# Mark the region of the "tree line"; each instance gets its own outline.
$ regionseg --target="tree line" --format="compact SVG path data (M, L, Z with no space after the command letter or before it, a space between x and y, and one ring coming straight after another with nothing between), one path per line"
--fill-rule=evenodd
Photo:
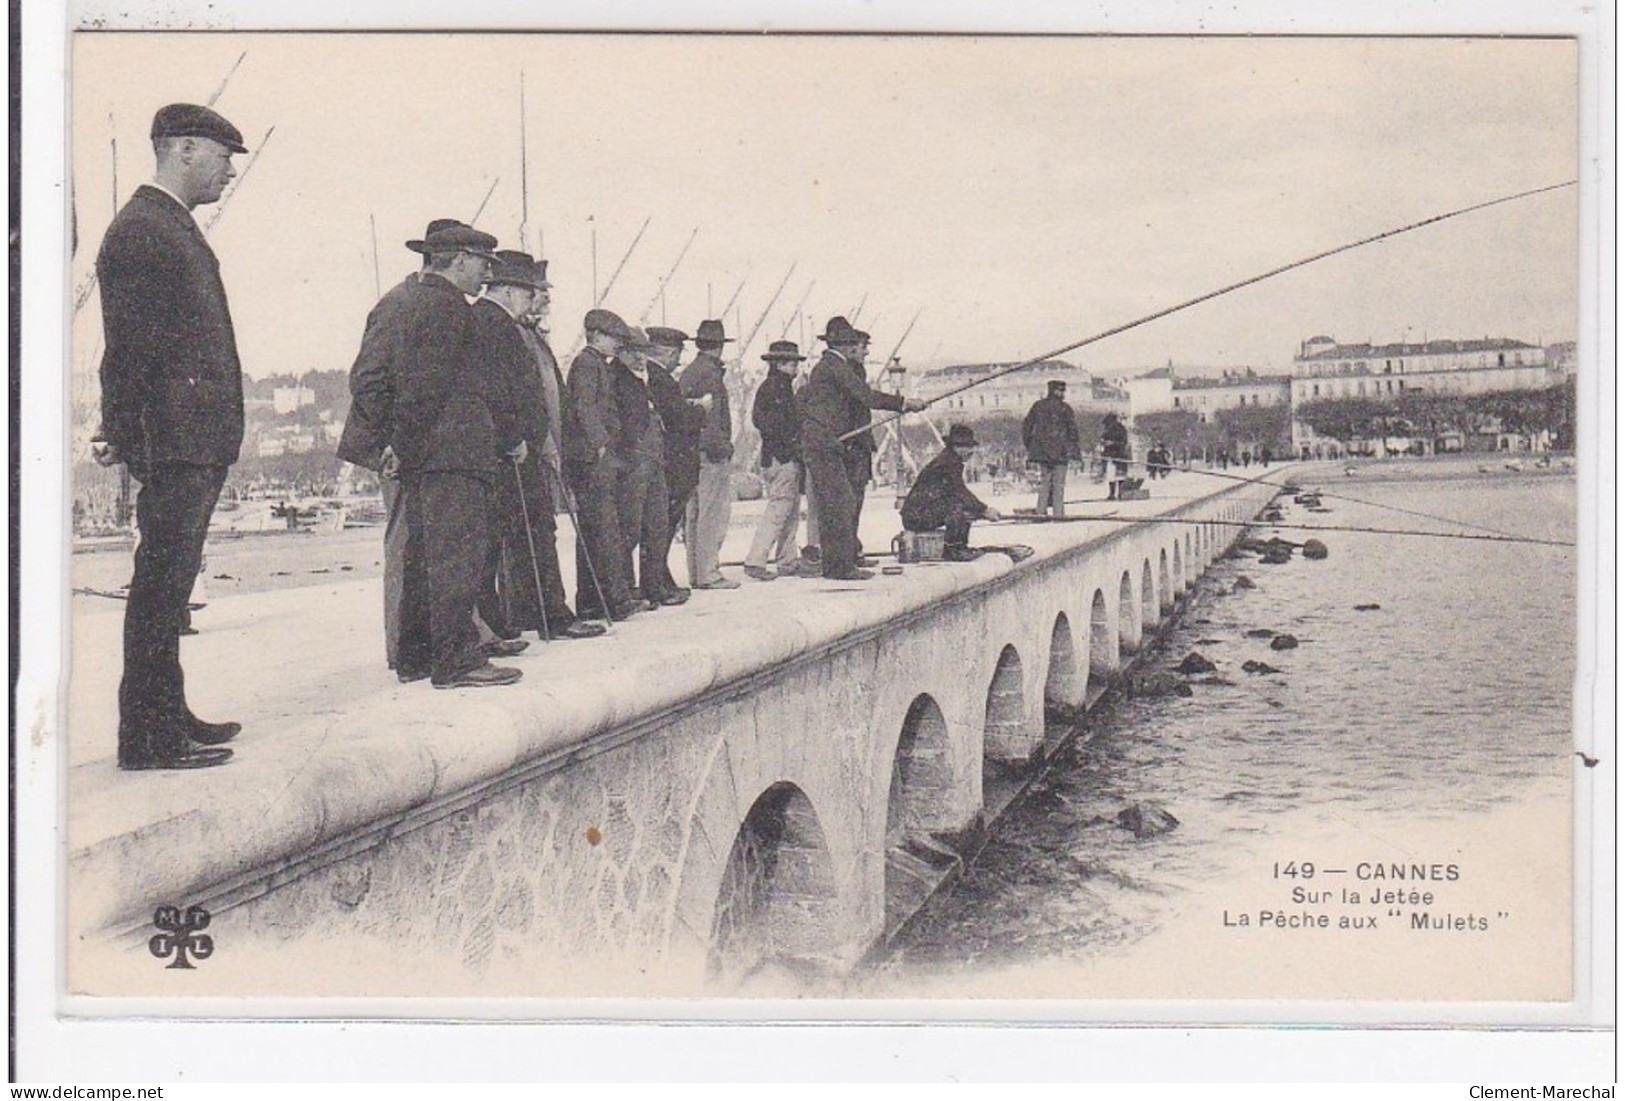
M1458 433L1469 439L1482 433L1502 432L1527 435L1550 430L1555 450L1573 451L1577 391L1574 377L1559 384L1536 390L1508 390L1466 394L1409 389L1391 399L1353 398L1319 399L1298 404L1294 416L1318 435L1348 445L1355 441L1405 437L1426 441L1431 451L1438 451L1443 437Z

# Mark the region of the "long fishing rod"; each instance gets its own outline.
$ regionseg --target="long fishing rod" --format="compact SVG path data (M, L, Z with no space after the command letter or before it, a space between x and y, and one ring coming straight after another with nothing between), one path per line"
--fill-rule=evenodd
M791 325L800 314L805 304L816 284L816 280L812 280L782 328L778 339L785 339Z
M469 220L467 224L471 227L475 225L486 207L500 180L499 176L494 178L484 197L480 203L474 214Z
M749 348L765 321L769 313L787 285L796 267L796 261L792 263L785 276L758 317L749 334L741 343L735 358L735 362L742 362Z
M919 318L923 312L923 305L916 313L893 348L891 352L883 362L884 365L888 365L897 360L902 347L912 332Z
M206 106L213 107L223 94L233 75L246 57L248 51L244 50L232 65L214 92L206 101Z
M594 308L600 307L609 294L643 236L653 216L646 216L645 220L640 227L601 292L594 301Z
M224 214L230 201L242 188L246 179L256 164L277 128L273 125L268 130L245 164L230 192L219 201L209 219L202 227L202 232L207 235Z
M1130 517L1111 514L1075 514L1060 519L1080 522L1097 521L1125 524L1160 523L1195 526L1208 525L1245 528L1266 527L1273 529L1312 532L1360 533L1544 546L1574 549L1576 543L1507 534L1482 534L1420 531L1412 529L1392 529L1353 525L1311 525L1254 521L1211 520L1179 517ZM1031 522L1019 517L1006 517L1006 522ZM1099 502L1066 502L1070 504Z
M866 291L862 296L859 303L847 313L848 318L851 323L855 324L865 305L870 293Z
M375 295L381 298L381 275L375 215L369 212L369 222L371 230L372 252L372 263L375 286Z
M638 320L639 325L644 324L655 306L659 303L668 283L675 274L689 250L699 231L699 227L695 227L688 238L674 263L660 282L655 294L643 311Z
M1304 490L1296 484L1284 483L1262 478L1254 478L1217 471L1192 469L1184 472L1230 481L1274 487L1279 489L1313 493L1321 497L1384 510L1441 523L1446 523L1504 536L1519 537L1514 533L1499 528L1443 516L1323 490Z
M519 94L519 129L521 164L521 213L518 231L519 248L523 249L528 239L528 165L526 123L525 72L521 68Z
M746 276L742 278L735 290L726 303L718 317L726 316L727 312L735 305L749 277L749 271L748 270Z
M1469 213L1551 191L1574 186L1579 181L1569 180L1500 197L1436 215L1326 250L1208 292L1037 356L994 371L983 377L950 389L927 401L927 407L987 382L1046 361L1232 292L1341 253ZM843 434L837 439L842 441L868 431L868 427ZM904 414L896 413L878 423L883 424L900 418Z

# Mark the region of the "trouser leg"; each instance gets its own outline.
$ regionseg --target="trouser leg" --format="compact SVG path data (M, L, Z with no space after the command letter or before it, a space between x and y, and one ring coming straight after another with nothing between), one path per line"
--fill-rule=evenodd
M432 472L420 476L421 507L415 516L422 521L426 570L432 674L437 683L448 680L484 663L478 651L478 634L472 618L489 563L491 494L489 485L477 478L455 473Z
M866 450L852 445L845 453L845 463L852 489L850 530L855 550L855 557L862 556L864 550L859 533L859 529L866 490L872 475L872 455Z
M191 715L185 700L184 678L179 658L179 634L184 622L187 598L199 568L209 520L224 481L227 467L162 464L149 471L137 497L136 512L140 533L125 613L123 636L124 669L119 691L120 718L119 739L121 756L182 749Z
M489 493L488 533L487 552L476 602L476 609L480 618L496 638L514 638L520 632L516 620L519 609L512 584L514 577L507 567L513 563L515 537L523 538L522 530L509 514L510 508L516 511L518 506L511 491L500 488Z
M617 521L621 536L619 569L622 582L629 591L637 587L635 564L637 551L642 547L644 519L650 481L650 465L647 459L640 456L632 458L616 479L615 490Z
M716 463L704 461L701 468L700 481L690 515L692 520L690 553L691 575L694 584L702 585L714 582L722 578L718 563L722 544L727 532L732 503L731 463L726 462Z
M1050 502L1055 516L1059 517L1066 515L1066 488L1068 469L1067 464L1055 464L1049 468L1051 477L1050 488L1051 498Z
M422 476L414 474L400 479L400 502L403 520L401 576L401 595L398 607L398 628L396 669L403 676L417 676L429 673L433 657L429 610L429 566L423 528L424 516Z
M668 512L669 498L663 463L656 457L651 462L644 495L639 542L638 577L646 599L657 601L673 592L675 587L669 580L668 558L670 543L669 516Z
M405 500L400 481L395 478L383 478L380 483L386 517L383 584L384 598L384 622L387 666L391 669L400 668L401 605L403 594L408 527Z
M820 546L821 523L816 497L812 491L809 474L806 489L806 547L816 551ZM804 471L807 464L803 464Z
M774 562L781 572L792 568L799 562L799 548L797 540L802 489L802 464L798 463L781 464L786 468L779 490L783 497L783 518L774 538Z
M535 479L536 494L534 499L527 502L531 510L531 525L536 551L536 565L542 580L541 598L548 627L556 631L574 620L575 616L569 605L563 584L561 567L556 543L557 525L555 506L556 495L562 492L557 473L544 465L539 478Z
M754 533L752 544L745 560L747 565L765 569L771 556L779 564L794 557L794 520L798 502L798 465L794 463L775 463L763 471L765 506ZM786 538L787 521L789 530Z
M593 464L579 464L574 481L576 485L577 519L581 529L577 534L577 610L580 615L598 617L626 607L630 602L629 590L622 577L619 523L614 491L614 474L608 462L601 461ZM598 588L602 589L603 602L599 598ZM611 606L604 609L603 600Z
M857 556L855 497L851 477L840 453L812 452L805 456L810 491L817 501L820 525L819 533L824 576L836 576L851 572L856 566Z
M944 547L968 547L971 524L975 518L969 511L956 509L949 512L944 522Z

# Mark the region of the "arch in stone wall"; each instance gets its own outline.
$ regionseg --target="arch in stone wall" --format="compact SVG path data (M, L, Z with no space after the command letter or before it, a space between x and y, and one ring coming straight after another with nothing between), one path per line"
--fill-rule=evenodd
M1193 534L1188 528L1184 534L1185 554L1184 558L1189 576L1189 583L1193 585L1201 571L1193 541Z
M1129 570L1124 570L1121 575L1118 590L1118 622L1119 660L1125 654L1131 653L1138 647L1140 639L1140 625L1137 620L1138 610L1135 600L1131 576Z
M1083 701L1087 686L1087 670L1080 670L1071 625L1063 610L1057 614L1052 628L1044 689L1045 705L1056 704L1072 707Z
M1175 590L1170 580L1168 552L1166 547L1159 549L1158 582L1159 618L1173 608L1175 596Z
M1041 743L1041 728L1035 730L1028 721L1022 663L1019 652L1013 644L1006 644L1001 651L987 692L984 728L984 757L1001 761L1027 761Z
M1090 688L1105 686L1116 670L1118 662L1117 640L1113 631L1106 599L1102 590L1095 589L1091 602L1090 621L1089 668L1088 675Z
M1172 593L1183 593L1188 586L1188 580L1185 576L1184 569L1184 560L1181 553L1181 537L1176 534L1172 543L1172 578L1173 584Z
M1150 558L1146 557L1142 562L1139 591L1140 600L1139 619L1143 631L1152 629L1160 620L1158 600Z
M891 780L887 800L887 847L901 843L910 834L955 828L961 824L944 818L944 813L958 802L954 795L954 776L947 723L941 708L930 694L921 694L913 700L906 714L892 762Z
M707 970L710 978L724 988L736 988L767 969L776 968L796 973L818 972L834 959L842 938L833 865L824 830L809 798L794 783L778 782L765 789L752 805L738 829L725 864L714 908Z

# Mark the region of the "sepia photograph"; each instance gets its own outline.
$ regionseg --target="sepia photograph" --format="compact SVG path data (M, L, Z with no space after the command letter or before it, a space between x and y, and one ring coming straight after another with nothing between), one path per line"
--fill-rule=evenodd
M1278 1019L1339 1020L1375 1004L1396 1021L1556 1022L1584 1000L1592 948L1575 899L1594 781L1612 774L1612 732L1590 722L1582 563L1599 568L1581 488L1599 452L1598 351L1582 328L1581 49L1566 37L132 32L81 27L68 34L64 462L70 541L57 739L65 1012L97 1017L134 998L235 1018L285 999L364 999L488 999L543 1018L562 1000L625 998L681 1018L688 1000L795 1003L828 1017L978 1017L1058 1006L1092 1020Z

